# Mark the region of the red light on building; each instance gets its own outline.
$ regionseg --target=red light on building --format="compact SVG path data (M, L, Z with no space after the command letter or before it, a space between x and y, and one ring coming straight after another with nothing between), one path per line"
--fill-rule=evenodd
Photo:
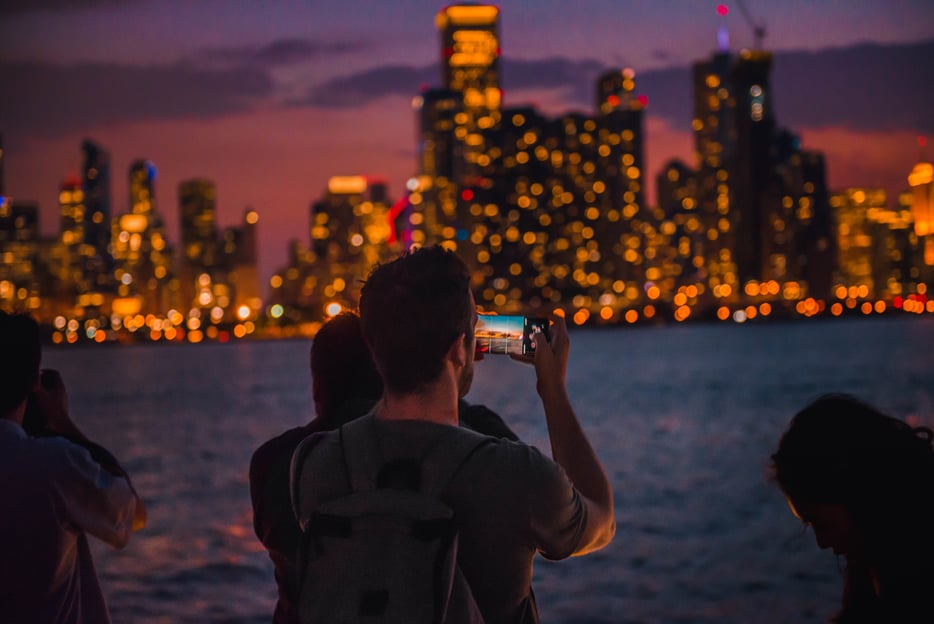
M641 95L637 96L637 100L643 107L647 107L649 102L648 97L643 94L639 94Z
M727 6L723 4L721 4L717 6L717 13L722 16L726 16L728 14L729 10Z
M391 207L387 215L387 219L390 231L387 241L388 244L392 244L399 240L399 234L396 227L396 220L399 216L410 204L408 196L404 196Z
M893 306L897 309L901 309L903 305L903 298L900 296L895 296L893 299Z
M473 200L474 196L474 192L470 189L464 189L461 193L461 198L465 201L469 201Z
M614 95L609 95L607 99L608 104L609 104L614 107L619 105L620 103L620 99L618 96Z

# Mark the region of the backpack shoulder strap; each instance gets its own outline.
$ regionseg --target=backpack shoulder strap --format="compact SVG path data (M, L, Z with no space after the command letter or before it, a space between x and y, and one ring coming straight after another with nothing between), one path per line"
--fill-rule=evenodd
M376 476L382 464L382 456L378 443L374 420L375 416L371 412L363 416L341 426L339 430L339 436L344 466L349 484L353 492L369 491L375 489L375 482Z
M422 460L422 492L436 496L440 495L454 475L476 450L495 439L459 427L441 434ZM382 466L383 458L378 442L374 419L372 413L341 426L340 432L341 446L349 482L354 492L374 490L376 476Z
M441 495L453 477L475 452L485 445L495 442L496 439L459 427L454 431L446 432L434 445L422 462L422 491L436 497Z

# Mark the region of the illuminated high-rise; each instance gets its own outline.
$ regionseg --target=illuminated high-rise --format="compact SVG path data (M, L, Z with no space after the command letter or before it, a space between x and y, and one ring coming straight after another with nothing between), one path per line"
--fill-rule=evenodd
M178 193L179 201L181 242L183 263L196 270L207 270L216 266L218 233L216 221L216 188L213 181L202 178L180 182Z
M0 202L0 256L3 260L0 264L0 309L10 310L29 310L33 312L39 305L40 280L43 273L41 266L44 259L40 257L39 236L38 203L8 199Z
M155 194L156 166L149 160L136 160L131 164L128 175L130 211L115 218L112 224L112 246L118 295L125 299L131 297L138 299L140 308L149 312L162 312L177 304L177 299L171 291L170 284L173 276L172 251L168 244L162 220L155 207ZM124 300L118 307L131 310L135 304Z
M731 230L736 217L731 204L729 180L729 165L732 161L736 146L736 135L734 113L735 104L730 77L731 57L727 51L718 51L710 60L697 62L693 66L693 113L692 128L694 132L696 165L698 173L696 203L701 226L702 258L701 274L708 282L710 292L722 285L726 286L726 292L738 293L736 267L734 255L734 234Z
M361 176L336 176L329 179L326 193L310 207L310 245L308 249L298 241L291 241L290 264L271 278L272 291L271 300L284 306L287 317L294 315L317 320L333 314L336 307L355 308L361 284L375 264L396 256L401 249L400 237L394 238L402 224L415 214L406 208L397 214L393 209L401 204L389 204L385 180Z
M92 274L88 269L96 254L94 247L86 242L87 211L81 179L73 174L60 183L59 193L60 234L53 261L53 271L58 285L57 294L63 305L69 306L74 305L75 299L80 294L90 292L93 288Z
M213 298L210 292L218 271L218 230L216 220L216 188L214 182L208 179L198 178L184 181L179 184L178 191L181 243L181 264L179 268L180 286L182 301L206 307L211 305Z
M867 297L871 294L881 293L885 285L875 283L874 260L878 236L874 242L874 227L878 213L887 211L887 199L885 190L880 188L848 188L831 196L830 203L834 211L838 254L835 284L847 288L864 289L862 297Z
M770 52L743 50L731 68L732 96L735 102L734 114L735 142L732 157L728 163L731 212L731 240L735 253L738 275L740 283L768 278L770 261L767 241L773 226L766 217L767 204L780 196L772 182L775 164L772 149L776 124L772 101L770 78L772 56Z
M226 281L232 293L233 299L227 309L229 319L245 320L256 317L262 305L258 271L258 232L259 213L248 206L244 211L242 223L238 226L225 228L221 238L221 249L224 266L226 270Z
M911 204L911 211L914 223L914 233L921 240L924 248L923 262L927 269L926 273L930 274L934 268L934 164L925 160L922 153L921 159L912 169L908 177L912 197ZM922 137L918 142L922 150L926 142Z
M420 215L421 222L414 228L412 242L422 244L441 243L444 239L444 228L458 225L457 181L463 178L464 162L461 149L462 143L455 138L455 120L463 111L463 98L459 92L445 89L426 89L412 100L417 117L417 140L418 172L410 195L414 213Z
M499 127L501 116L499 9L493 5L457 4L442 9L437 15L436 24L441 36L442 87L461 94L464 109L455 115L455 136L462 146L465 181L469 183L488 159L485 132Z
M679 160L675 159L667 162L656 176L656 195L658 206L662 213L658 231L664 238L663 242L667 248L664 252L665 256L663 264L668 266L664 273L675 276L676 285L703 282L700 271L703 267L703 259L702 255L706 238L697 206L698 173Z
M110 278L112 263L109 247L111 240L111 205L110 154L96 143L86 139L81 146L83 156L81 180L85 213L82 218L83 243L91 247L85 257L85 270L88 280L87 288L94 290L108 289L112 282Z

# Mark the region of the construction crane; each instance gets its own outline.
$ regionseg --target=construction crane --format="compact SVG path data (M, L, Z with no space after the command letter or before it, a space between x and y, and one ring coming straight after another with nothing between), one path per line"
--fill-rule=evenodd
M765 24L762 22L757 23L752 17L743 0L735 0L744 18L752 29L755 43L754 47L757 51L762 49L762 42L766 35L766 31Z

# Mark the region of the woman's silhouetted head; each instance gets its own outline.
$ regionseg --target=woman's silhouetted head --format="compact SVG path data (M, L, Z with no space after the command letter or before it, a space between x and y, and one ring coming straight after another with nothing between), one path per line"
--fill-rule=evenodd
M898 548L914 529L920 530L920 523L931 518L932 494L934 490L934 454L931 443L932 434L928 428L914 428L851 396L834 394L822 396L795 415L772 457L774 476L796 514L814 528L821 547L832 548L839 554L858 554L872 557L892 548Z

